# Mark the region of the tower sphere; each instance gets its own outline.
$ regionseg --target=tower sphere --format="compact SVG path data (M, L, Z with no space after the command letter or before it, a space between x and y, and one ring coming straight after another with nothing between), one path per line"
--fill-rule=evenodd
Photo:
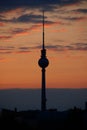
M41 58L40 58L38 62L39 66L42 68L46 68L49 64L49 62L47 58L45 57Z

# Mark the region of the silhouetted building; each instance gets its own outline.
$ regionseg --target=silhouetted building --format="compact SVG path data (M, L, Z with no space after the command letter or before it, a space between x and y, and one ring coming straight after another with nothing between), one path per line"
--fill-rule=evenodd
M87 110L87 102L85 102L85 110Z

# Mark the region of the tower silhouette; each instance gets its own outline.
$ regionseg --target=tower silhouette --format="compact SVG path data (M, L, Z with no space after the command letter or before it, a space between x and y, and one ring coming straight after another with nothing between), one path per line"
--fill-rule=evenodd
M46 52L44 38L44 22L45 24L44 19L44 10L43 12L43 42L42 40L43 43L42 44L41 57L38 62L39 65L42 69L42 81L41 94L41 110L44 111L46 110L46 82L45 77L46 69L45 69L49 64L49 62L47 58L46 57Z

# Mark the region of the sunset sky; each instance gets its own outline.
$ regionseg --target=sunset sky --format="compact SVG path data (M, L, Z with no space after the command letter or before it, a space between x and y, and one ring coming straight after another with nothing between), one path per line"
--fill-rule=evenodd
M41 55L42 35L42 10L46 11L45 12L45 44L47 51L47 57L50 63L46 70L46 84L47 88L87 88L87 0L1 0L0 3L0 89L9 88L41 88L41 69L38 65L38 61Z

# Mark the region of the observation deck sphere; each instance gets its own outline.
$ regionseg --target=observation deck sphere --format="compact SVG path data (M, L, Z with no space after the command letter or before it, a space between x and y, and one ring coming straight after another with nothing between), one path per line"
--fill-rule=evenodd
M38 62L39 66L42 68L46 68L49 64L49 62L47 58L40 58Z

